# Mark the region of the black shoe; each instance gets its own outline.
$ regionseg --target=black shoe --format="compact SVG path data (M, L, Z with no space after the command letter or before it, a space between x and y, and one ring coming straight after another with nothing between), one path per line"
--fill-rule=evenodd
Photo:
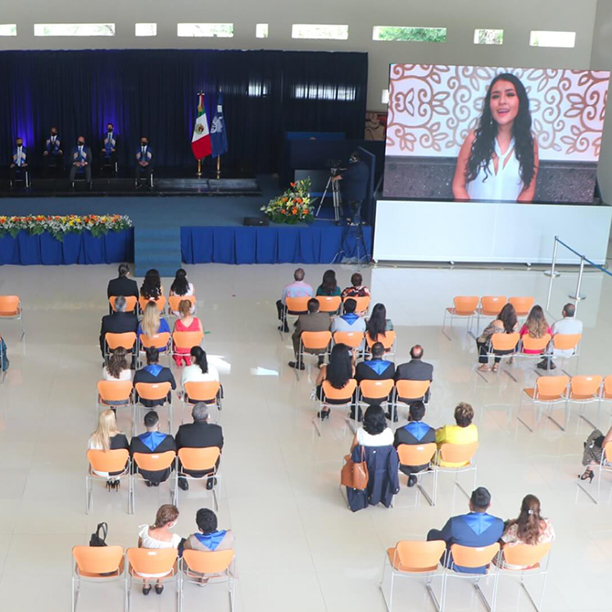
M160 483L158 482L151 482L151 486L155 487L159 487Z
M350 415L350 419L353 420L355 420L355 410L353 409L351 409ZM361 409L359 409L357 421L360 422L362 421L362 413Z
M147 596L148 595L150 594L152 588L150 584L147 586L143 586L142 591L143 595Z
M278 330L283 332L284 333L288 333L289 331L289 329L287 325L286 324L283 328L282 324L281 326L278 326Z
M330 417L331 410L327 409L329 410L321 410L321 411L317 413L317 417L322 421Z
M145 480L145 483L147 487L149 487L154 486L152 482L151 481Z
M317 367L320 369L324 364L324 358L323 356L319 356L318 359Z
M398 416L397 411L393 411L393 415L391 410L388 410L385 415L387 419L391 420L394 422L398 422Z
M155 590L156 594L160 595L163 591L164 590L164 586L161 584L156 584L155 586Z
M216 484L217 483L217 479L213 477L209 477L207 480L206 485L206 489L208 490L212 490Z
M178 481L178 485L181 490L187 491L189 488L189 484L186 478L179 478Z
M407 486L409 487L413 487L416 485L418 478L417 480L417 476L413 475L410 475L408 479Z
M298 369L302 371L305 370L305 366L303 363L299 363L292 361L291 360L288 364L290 368Z

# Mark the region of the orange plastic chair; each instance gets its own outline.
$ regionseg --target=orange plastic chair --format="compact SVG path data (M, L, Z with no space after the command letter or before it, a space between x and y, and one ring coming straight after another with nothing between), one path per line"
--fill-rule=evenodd
M221 410L221 393L220 395L221 386L218 381L208 381L194 382L185 382L184 389L185 393L183 399L184 404L193 404L202 402L208 404L215 404L218 410Z
M343 302L349 299L353 299L356 303L356 308L354 312L362 316L368 311L371 301L371 296L356 296L354 297L348 296L344 298Z
M88 472L86 476L86 513L89 514L93 500L93 480L102 480L107 481L107 476L101 476L96 472L117 474L113 478L118 479L122 476L129 475L130 471L130 462L129 451L125 449L108 450L108 451L90 449L87 452L87 457L89 464ZM128 495L128 514L130 509Z
M156 300L150 300L141 295L138 301L140 312L143 313L145 309L149 302L155 303L157 310L161 313L163 312L166 304L166 299L163 295L159 295L161 296Z
M547 333L541 338L533 338L527 334L521 337L521 346L520 353L521 357L528 357L540 359L551 340L551 335ZM525 351L531 351L528 353Z
M387 549L383 565L383 571L380 585L381 591L389 612L392 612L395 578L414 578L418 579L425 578L425 585L436 609L442 609L430 585L432 578L437 577L443 578L443 574L439 569L440 560L445 555L446 545L444 541L399 541L394 548ZM384 585L387 566L389 566L391 575L389 597L385 595ZM443 579L441 588L443 589Z
M493 351L501 351L516 350L518 344L520 339L520 335L517 331L509 334L505 333L496 333L491 336L491 347ZM501 355L502 358L512 356L510 355ZM495 355L492 351L491 355Z
M316 299L318 300L320 307L320 312L326 312L332 314L338 314L342 302L340 296L317 296Z
M182 478L207 481L208 478L215 477L220 484L221 480L217 463L220 459L221 451L218 447L194 448L185 447L178 450L178 457L179 463L175 474L178 488L178 477ZM204 472L209 472L202 478L198 479L185 473L184 470ZM218 510L218 500L216 487L212 487L212 491L215 510ZM175 504L178 507L179 496L177 487L176 491Z
M394 388L394 382L391 378L387 380L362 380L359 384L359 399L360 403L366 403L366 400L373 400L383 402L388 401Z
M284 328L289 326L288 325L289 318L293 319L297 319L300 315L308 313L308 301L311 299L308 295L303 297L285 297L285 305L281 312L281 338L283 333Z
M567 396L568 403L575 403L580 405L580 411L579 416L588 423L596 430L597 425L591 421L583 414L587 404L596 402L600 403L603 376L595 375L582 375L580 376L573 376L570 381L569 392Z
M20 340L24 338L25 332L23 321L23 312L21 302L19 296L13 295L4 295L0 297L0 319L4 319L11 320L9 319L19 320L20 322L22 332Z
M395 382L395 395L394 399L395 409L397 409L398 402L409 404L418 400L424 401L426 394L430 387L431 381L401 380Z
M142 404L141 400L155 401L158 400L164 400L165 403L154 406L156 410L161 407L166 406L168 411L168 418L169 432L173 432L172 425L172 402L168 400L168 394L171 393L171 382L151 383L139 382L135 384L136 396L136 401L133 406L133 417L134 433L136 428L138 408L139 404L148 410L152 409Z
M121 381L119 380L113 381L102 380L97 383L98 396L97 405L99 410L103 408L116 408L124 406L131 406L133 402L133 386L132 381ZM108 402L122 402L122 404L111 404Z
M552 418L551 413L553 406L560 403L566 404L566 412L567 410L567 399L568 387L570 380L569 376L541 376L536 381L536 386L531 388L524 388L521 397L517 418L524 425L533 433L534 429L520 417L520 411L525 397L531 399L533 408L535 414L535 405L548 406L548 411L547 418L549 418L562 429L563 428L556 420ZM537 422L540 422L540 414L538 414Z
M175 451L167 451L162 453L155 453L151 454L145 453L134 453L132 458L133 466L130 482L129 492L131 501L131 513L134 514L135 510L135 489L136 479L144 479L139 471L142 470L149 472L164 471L171 468L174 464L177 456ZM176 496L176 489L171 487L170 491L171 497L171 503L173 503Z
M113 351L120 347L124 348L128 351L132 350L135 346L137 337L135 332L113 333L109 332L105 334L105 353L107 356Z
M393 329L392 331L388 331L383 334L378 334L375 340L372 340L368 333L366 331L365 335L366 345L370 352L372 347L375 342L380 342L383 346L387 355L392 355L395 353L396 333Z
M116 581L123 578L124 560L124 549L120 546L93 547L89 546L75 546L72 550L72 555L74 562L72 576L72 603L71 608L72 612L76 611L82 580L93 583L104 583Z
M208 585L213 581L216 583L227 582L230 599L230 607L232 612L234 611L235 588L235 579L231 568L235 558L235 553L233 549L214 551L198 551L190 549L184 549L181 561L182 576L180 598L181 596L181 604L178 609L182 609L182 601L184 585L186 583L197 584L201 586L200 580L202 576L209 576Z
M508 302L514 306L516 312L517 318L522 318L527 317L530 311L534 304L534 298L521 296L522 297L510 297Z
M180 590L180 585L177 579L178 575L177 568L178 551L174 548L153 549L141 548L128 548L126 553L127 559L126 585L127 597L127 608L128 612L131 608L131 597L132 585L134 581L143 579L143 575L153 575L160 574L163 576L158 580L174 580L177 586L177 595Z
M190 296L169 296L168 301L168 314L173 314L174 312L178 312L178 306L181 301L186 300L190 301L192 311L195 306L196 302L196 295Z
M330 331L322 331L318 332L308 331L303 331L300 336L300 341L298 353L298 363L304 363L304 356L308 353L315 353L319 355L327 356L329 352L329 348L331 343L332 335Z
M134 296L125 296L126 304L125 312L132 312L136 310L137 306L137 298ZM112 296L108 299L112 310L116 312L115 303L117 296Z
M437 499L437 491L439 480L439 474L446 472L455 474L455 484L469 499L470 495L458 481L458 476L460 473L473 472L473 485L470 491L476 488L477 472L477 466L474 460L478 447L478 442L471 443L463 444L444 443L440 445L434 467L436 474L434 481L434 488L433 501L432 505L436 505Z
M609 375L604 378L601 394L601 399L605 401L612 400L612 375Z
M356 379L349 379L346 384L342 389L337 389L332 386L329 381L324 380L322 384L322 399L319 404L321 411L325 408L338 407L350 407L353 401L353 398L357 385ZM321 431L318 424L320 418L315 415L312 422L318 435L321 436ZM329 403L330 401L334 403Z
M350 332L336 331L333 335L334 344L344 344L348 347L354 349L359 349L363 343L364 337L364 333L360 332Z
M421 444L423 445L400 444L397 448L400 466L416 466L427 465L432 462L437 451L437 447L435 443ZM434 480L433 485L435 491L437 483L437 471L434 469L420 472L414 474L417 478L417 486L430 504L434 506L433 493L431 497L424 488L421 483L422 477L428 474L432 475Z
M165 352L168 350L170 339L170 332L163 332L150 336L143 333L140 336L140 353L145 352L147 348L153 347L158 349L161 352Z
M473 319L473 317L477 315L477 310L479 302L479 296L457 296L453 298L454 306L445 308L442 329L442 331L449 340L451 339L445 331L446 321L447 316L450 320L450 325L452 329L453 318L463 318L467 319L467 331L470 332Z
M553 349L561 351L572 351L571 355L563 356L558 357L563 360L574 357L579 357L580 343L582 334L555 334L552 339Z
M506 296L483 296L480 301L480 306L477 311L479 316L486 317L496 317L508 300Z
M192 331L176 331L172 333L173 345L173 355L175 354L174 349L190 350L195 346L200 346L201 343L204 337L204 333L200 331L190 332Z

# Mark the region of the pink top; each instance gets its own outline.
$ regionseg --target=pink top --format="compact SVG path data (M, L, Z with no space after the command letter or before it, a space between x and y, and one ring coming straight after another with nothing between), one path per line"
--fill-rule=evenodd
M519 332L521 337L522 337L526 335L530 335L528 330L526 326L526 324L524 324ZM523 349L522 353L529 354L539 354L543 353L543 351L535 350L531 350ZM550 326L547 326L546 332L545 333L550 335L552 338L552 332Z

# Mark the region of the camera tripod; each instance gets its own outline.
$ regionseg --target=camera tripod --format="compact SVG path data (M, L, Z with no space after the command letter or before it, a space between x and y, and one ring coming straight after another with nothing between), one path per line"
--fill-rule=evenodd
M331 263L342 263L346 264L355 263L359 264L365 261L366 263L370 261L370 254L366 245L363 233L363 227L361 223L351 223L345 226L342 237L341 246L339 250L335 255ZM349 241L351 238L356 247L350 251L353 256L346 256L349 251Z
M331 174L328 180L322 196L321 196L319 204L315 214L315 218L318 218L321 208L331 186L332 195L334 211L334 222L338 224L343 214L342 203L339 182L331 180L335 174Z

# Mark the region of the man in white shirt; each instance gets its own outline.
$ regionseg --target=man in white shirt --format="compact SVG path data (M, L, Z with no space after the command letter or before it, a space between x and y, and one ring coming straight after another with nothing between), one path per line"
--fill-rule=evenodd
M553 336L558 335L569 335L582 334L583 330L583 323L575 318L575 305L571 303L567 303L563 308L562 314L563 318L555 322L551 328ZM570 357L575 353L574 349L552 349L552 355L556 357ZM547 357L537 364L537 367L541 369L555 369L556 365L553 362L551 357Z
M365 333L366 328L366 324L364 319L355 313L357 302L351 298L347 298L344 303L344 314L334 319L332 325L332 333L337 332L354 332Z
M284 287L281 298L276 303L279 321L283 321L283 310L286 304L286 298L303 297L314 297L313 287L304 281L305 275L305 271L301 268L297 268L294 273L294 281ZM278 329L286 333L289 331L286 325L284 330L281 325Z

